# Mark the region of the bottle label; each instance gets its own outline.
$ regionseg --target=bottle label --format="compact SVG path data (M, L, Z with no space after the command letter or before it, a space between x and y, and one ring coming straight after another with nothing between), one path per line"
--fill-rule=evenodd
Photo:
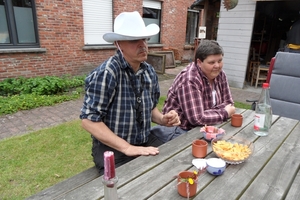
M259 129L264 128L265 118L265 114L255 114L254 125L254 130L261 130Z

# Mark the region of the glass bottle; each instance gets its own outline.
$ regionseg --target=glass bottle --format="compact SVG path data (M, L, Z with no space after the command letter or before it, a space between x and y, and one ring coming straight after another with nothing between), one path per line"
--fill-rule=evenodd
M107 200L118 200L117 187L118 178L115 173L115 167L114 156L114 152L110 151L106 151L105 153L104 151L104 174L102 180L102 182L104 186L104 199Z
M254 133L259 136L267 136L272 123L272 111L270 99L269 90L269 83L263 83L262 91L259 99L256 105L255 113L254 126Z

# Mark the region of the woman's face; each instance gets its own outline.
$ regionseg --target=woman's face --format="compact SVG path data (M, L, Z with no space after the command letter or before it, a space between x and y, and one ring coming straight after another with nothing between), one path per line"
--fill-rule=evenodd
M203 62L199 59L197 59L197 64L201 69L205 75L206 75L209 80L212 80L217 77L222 70L223 66L223 55L221 54L217 54L219 55L209 55Z

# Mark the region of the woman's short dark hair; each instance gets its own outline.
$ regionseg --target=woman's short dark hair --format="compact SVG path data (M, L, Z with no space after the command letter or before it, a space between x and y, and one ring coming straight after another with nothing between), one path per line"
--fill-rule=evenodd
M208 40L204 39L206 40L201 40L199 45L196 51L195 56L195 64L197 61L197 59L199 59L203 62L209 55L220 55L220 54L224 55L223 49L222 48L216 41L212 40Z

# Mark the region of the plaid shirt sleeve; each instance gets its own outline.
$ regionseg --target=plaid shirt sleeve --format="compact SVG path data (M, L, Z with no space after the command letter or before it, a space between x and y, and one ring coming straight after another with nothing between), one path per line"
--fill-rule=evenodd
M86 118L94 122L97 122L102 121L105 116L106 111L102 108L109 108L109 103L113 100L109 99L113 97L114 89L115 88L117 83L114 80L116 79L106 70L94 70L86 79L86 84L85 88L86 92L83 106L82 110L81 119Z

